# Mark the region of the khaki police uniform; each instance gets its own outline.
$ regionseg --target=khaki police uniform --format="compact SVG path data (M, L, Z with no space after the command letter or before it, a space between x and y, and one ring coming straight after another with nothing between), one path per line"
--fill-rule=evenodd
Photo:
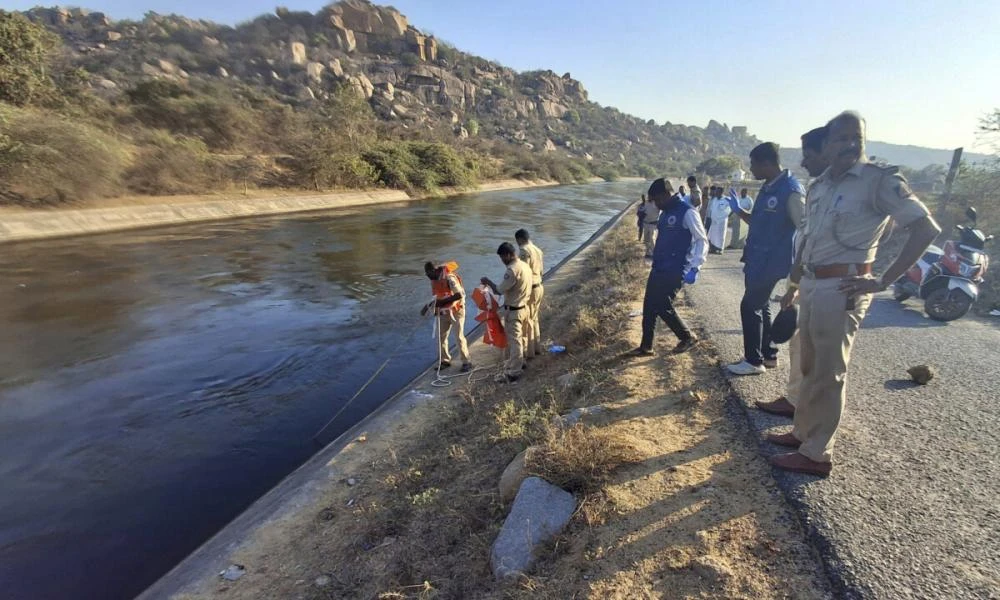
M453 308L437 309L437 317L439 321L439 343L441 360L451 363L451 357L448 340L452 327L456 328L456 335L459 351L463 364L470 364L471 362L467 341L464 335L465 309L466 294L462 285L454 274L447 274L446 279L452 295L460 293L461 297L455 304Z
M542 282L542 276L544 272L544 256L542 251L529 240L520 249L520 259L528 264L532 273L531 291L528 303L529 319L529 327L525 337L526 343L525 356L530 357L542 354L542 343L540 337L540 308L544 293L544 288Z
M653 252L660 210L652 200L648 200L644 203L645 211L645 219L643 225L643 240L645 247L645 253L647 257L651 257Z
M838 290L843 277L870 274L878 242L892 217L901 227L907 227L929 215L927 209L916 197L894 167L877 166L861 160L840 177L833 177L828 170L814 182L808 193L802 263L805 270L800 286L800 306L799 321L802 381L795 412L793 435L801 442L799 452L813 461L830 463L836 434L845 406L847 377L853 340L872 301L872 294L856 296L852 305L845 293Z
M496 288L504 297L504 326L507 339L507 348L508 358L505 368L506 374L516 376L520 374L524 365L525 338L527 330L530 325L528 306L531 294L531 283L533 275L531 269L525 261L515 258L507 267L503 280Z

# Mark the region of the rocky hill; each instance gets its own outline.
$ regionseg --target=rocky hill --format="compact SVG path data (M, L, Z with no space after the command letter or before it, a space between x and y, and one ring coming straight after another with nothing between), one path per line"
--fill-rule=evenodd
M360 0L344 0L313 13L282 9L235 27L170 15L149 14L141 21L115 21L107 15L80 9L36 8L25 14L62 38L73 63L87 70L93 87L106 97L120 95L144 79L157 78L188 84L199 81L225 82L262 88L279 100L300 108L324 99L339 85L348 85L369 103L380 118L410 129L449 127L456 139L475 135L505 141L535 152L549 152L620 167L623 172L678 175L712 154L744 155L757 140L743 127L730 127L714 122L703 128L642 120L590 102L583 84L567 74L539 71L521 73L455 49L416 29L399 11Z

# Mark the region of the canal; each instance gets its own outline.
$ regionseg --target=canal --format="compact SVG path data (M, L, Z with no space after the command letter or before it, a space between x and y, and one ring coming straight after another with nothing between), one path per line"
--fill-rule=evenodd
M418 315L431 293L421 267L426 260L456 260L470 292L483 274L497 280L504 273L495 249L521 226L529 229L552 267L643 191L642 183L629 182L494 192L333 212L220 222L1 246L0 260L0 598L132 598L318 450L311 437L359 389L389 354L395 356L388 367L326 432L328 442L370 412L436 359L430 321ZM403 346L413 327L421 329Z

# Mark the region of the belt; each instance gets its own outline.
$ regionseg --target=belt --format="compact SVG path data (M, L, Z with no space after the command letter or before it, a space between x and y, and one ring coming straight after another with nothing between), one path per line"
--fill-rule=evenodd
M842 264L820 265L815 266L809 265L805 266L805 273L815 279L823 279L853 276L863 276L872 274L872 263L859 263L857 264Z
M648 222L649 221L645 222L644 221L644 225L655 225L659 222L658 221L654 221Z
M524 308L524 306L516 306L504 305L503 308L509 310L515 311L520 310Z

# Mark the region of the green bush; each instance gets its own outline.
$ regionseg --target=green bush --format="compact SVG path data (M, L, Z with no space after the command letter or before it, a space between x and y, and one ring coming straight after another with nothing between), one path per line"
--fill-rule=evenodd
M50 62L50 53L56 42L55 37L42 27L33 23L19 13L0 10L0 101L6 102L19 106L35 103L51 98L55 88L47 73Z
M128 151L125 145L107 133L79 119L67 117L48 111L0 106L0 122L4 123L4 132L0 137L0 188L13 192L30 199L52 201L81 200L115 194L120 190L121 177L128 160Z
M405 66L412 67L418 65L421 61L420 57L416 54L412 52L405 52L401 55L400 60Z
M378 182L388 187L413 191L435 191L442 186L467 187L475 184L477 180L475 164L463 159L454 147L438 142L405 141L407 142L384 142L364 151L361 158L373 167Z
M207 192L225 183L219 161L212 155L201 140L183 137L175 137L162 130L155 130L146 133L140 140L140 150L135 160L124 176L129 191L140 194L161 195Z
M617 170L613 167L609 165L601 167L596 171L596 175L601 178L608 182L616 181L620 179L620 176Z

